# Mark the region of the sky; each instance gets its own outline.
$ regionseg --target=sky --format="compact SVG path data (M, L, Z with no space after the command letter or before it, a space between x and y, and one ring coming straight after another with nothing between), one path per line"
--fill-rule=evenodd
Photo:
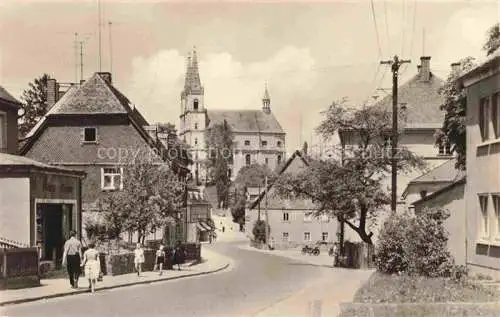
M99 55L99 0L46 1L24 0L1 0L0 5L0 84L18 98L34 78L46 72L60 82L80 81L79 45L75 46L75 32L78 42L83 42L83 79L89 78L97 70L112 71L113 84L129 98L151 123L170 122L179 125L180 103L187 54L196 46L200 64L200 76L205 89L205 106L209 109L261 109L265 83L269 88L272 110L287 134L287 148L289 152L312 140L314 129L323 117L321 113L332 102L346 97L354 104L373 101L373 95L383 96L386 92L376 88L391 88L391 74L387 66L381 66L379 61L389 59L396 54L412 63L402 67L401 83L414 75L421 55L431 56L431 70L445 79L452 63L465 56L483 57L482 48L489 27L500 20L500 2L491 0L450 1L388 0L370 0L318 1L123 1L101 0L101 50Z

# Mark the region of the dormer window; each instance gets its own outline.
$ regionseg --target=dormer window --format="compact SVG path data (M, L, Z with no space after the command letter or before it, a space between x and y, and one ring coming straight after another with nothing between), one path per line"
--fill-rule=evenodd
M421 198L423 198L427 196L427 191L426 190L422 190L421 192L420 190L420 194Z
M194 110L198 110L199 106L199 102L198 99L194 99L193 104L193 106Z
M97 129L94 127L87 127L83 128L83 142L86 143L96 143L97 141Z

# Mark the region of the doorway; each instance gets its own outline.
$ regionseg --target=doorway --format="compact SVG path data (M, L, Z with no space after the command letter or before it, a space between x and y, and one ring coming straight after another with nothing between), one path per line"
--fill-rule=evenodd
M72 212L72 205L68 204L45 203L37 204L37 212L36 221L37 225L36 232L37 245L41 248L41 260L53 261L57 264L61 262L63 253L63 249L65 240L69 235L69 231L73 229Z

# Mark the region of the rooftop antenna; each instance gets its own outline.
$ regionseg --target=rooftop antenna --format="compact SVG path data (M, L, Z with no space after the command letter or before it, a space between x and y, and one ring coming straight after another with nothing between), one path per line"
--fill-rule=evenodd
M98 0L98 46L99 68L99 72L101 72L101 2L102 1Z
M109 42L110 66L110 73L113 73L113 64L112 43L112 22L110 21L108 22L109 30Z
M83 41L78 42L80 43L80 81L82 81L84 77L83 76L83 64L84 66L83 59Z
M74 34L75 39L74 40L74 45L75 57L74 55L75 61L75 83L78 83L78 34L76 31Z
M422 39L422 56L425 56L425 28L423 28Z

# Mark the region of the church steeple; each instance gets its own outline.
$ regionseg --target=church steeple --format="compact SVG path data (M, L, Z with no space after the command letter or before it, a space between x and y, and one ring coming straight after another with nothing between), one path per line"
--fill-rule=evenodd
M265 90L264 95L262 100L263 102L263 110L265 113L269 113L271 112L270 105L270 98L268 90L267 83L265 85Z
M203 86L202 88L199 72L197 53L195 47L193 47L193 52L188 55L185 79L184 94L203 94Z

